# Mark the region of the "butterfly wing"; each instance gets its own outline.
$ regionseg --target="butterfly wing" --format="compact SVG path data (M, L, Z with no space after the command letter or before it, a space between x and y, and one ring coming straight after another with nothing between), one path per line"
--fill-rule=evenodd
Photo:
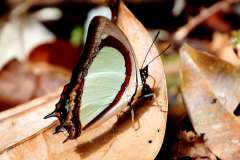
M114 100L116 96L120 90L123 83L125 79L125 73L126 71L124 58L120 52L116 49L111 47L105 47L100 50L98 55L95 58L93 62L88 71L88 74L85 79L85 83L83 89L82 102L80 112L80 120L82 125L84 126L90 122L98 115L106 109Z
M120 111L129 103L135 100L138 94L138 82L139 76L136 59L130 44L126 37L117 26L107 19L103 17L95 17L92 21L89 28L87 39L83 52L81 55L78 63L74 69L70 82L64 88L60 100L56 105L56 109L53 113L59 118L60 124L57 128L58 131L62 127L67 130L69 134L68 139L74 139L80 135L81 131L97 121L101 122L106 120Z

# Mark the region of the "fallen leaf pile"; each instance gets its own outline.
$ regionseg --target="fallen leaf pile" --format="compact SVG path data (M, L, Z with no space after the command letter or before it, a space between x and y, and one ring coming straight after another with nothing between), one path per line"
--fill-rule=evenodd
M192 1L188 4L185 0L174 0L174 5L181 5L177 14L173 8L174 22L169 25L157 26L158 28L146 30L142 24L120 0L116 24L126 36L133 49L139 67L146 57L146 62L156 59L149 64L149 75L148 82L156 94L154 101L134 105L135 123L133 123L128 107L118 115L111 118L95 128L84 131L78 139L63 144L62 141L66 138L64 134L52 135L57 124L56 118L44 120L43 117L51 112L58 100L63 86L69 81L70 73L77 62L81 52L82 46L75 46L66 41L67 38L71 39L72 34L62 32L56 40L54 34L47 29L56 29L56 34L62 31L61 25L66 30L72 27L80 29L75 34L76 44L82 44L79 39L83 37L82 32L82 26L78 24L71 24L72 20L79 23L78 16L72 15L75 11L69 12L69 5L65 8L65 3L61 6L56 5L63 19L56 23L48 22L43 25L32 16L35 9L30 7L35 3L46 5L45 2L38 2L26 3L27 6L16 5L17 14L9 15L9 21L3 27L1 36L0 51L7 54L0 55L0 138L0 159L7 160L32 159L40 160L49 159L57 160L76 159L112 159L116 160L127 159L148 159L194 160L240 160L240 32L237 25L236 17L240 17L239 0L223 0L194 6ZM144 1L143 9L148 7L145 3L154 8L151 12L142 14L141 1L128 1L134 5L138 16L144 15L143 23L149 25L154 22L151 18L159 17L154 11L155 3ZM162 55L163 63L158 58L159 54L170 42L172 47ZM98 11L105 12L106 7L92 9L89 14L98 14ZM105 2L96 0L87 2L91 4L105 4ZM163 30L153 43L154 35L159 29ZM54 6L60 0L53 0L46 3ZM155 24L169 24L166 20L162 19ZM63 12L70 13L70 19ZM69 26L65 28L65 19ZM159 43L158 47L150 45ZM155 4L166 4L159 1ZM229 19L232 14L237 16ZM169 28L171 24L177 25ZM153 35L149 36L148 30ZM113 4L111 7L117 9ZM61 35L65 39L60 39Z
M233 113L237 106L240 100L240 69L215 57L192 48L186 44L180 50L181 64L181 87L188 114L195 130L199 134L204 134L206 139L205 143L213 153L221 159L240 159L240 119Z
M92 129L85 131L78 139L62 143L65 138L64 134L52 135L57 124L55 119L44 120L43 117L52 111L59 98L60 92L55 92L29 102L10 110L0 113L0 137L4 137L4 141L0 145L0 159L17 160L19 156L23 159L35 159L39 160L50 159L62 160L71 159L112 159L116 160L127 159L154 159L159 151L164 138L167 116L167 93L165 77L161 60L158 59L149 65L149 72L155 79L155 88L156 98L154 102L138 104L134 107L136 124L138 128L135 128L131 119L131 115L126 112L122 118L118 122L118 116L114 116L102 124ZM139 63L143 63L144 57L152 43L152 39L144 26L140 23L126 6L121 1L119 8L119 15L117 24L127 37L136 54L136 58ZM147 58L147 62L159 55L157 48L153 46ZM5 130L9 130L11 134L5 134ZM125 111L129 108L126 106Z

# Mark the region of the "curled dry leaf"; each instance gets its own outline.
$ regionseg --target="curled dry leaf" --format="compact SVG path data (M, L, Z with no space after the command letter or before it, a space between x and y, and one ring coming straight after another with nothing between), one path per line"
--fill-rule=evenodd
M181 65L181 86L184 99L190 118L194 128L198 134L205 134L206 142L205 142L213 153L217 155L221 159L226 159L231 160L240 159L240 118L234 115L233 113L237 106L240 100L240 70L234 66L212 56L210 56L190 47L191 46L185 45L180 49Z
M234 46L231 38L230 35L229 35L225 33L221 33L217 32L213 34L213 39L211 43L210 44L210 48L216 56L220 57L219 58L224 60L234 65L239 66L240 66L240 59L239 55L240 53L240 49L237 49L237 53L234 52Z
M0 46L0 69L10 61L10 60L15 59L21 60L26 60L28 55L29 54L31 49L42 43L51 41L55 39L54 35L43 26L42 24L31 17L30 16L22 17L18 16L20 17L11 18L9 22L8 22L1 28L0 33L0 39L1 37Z
M161 106L156 106L156 103L148 103L136 106L135 113L135 125L139 127L136 131L131 121L131 116L127 114L121 119L117 119L117 115L104 123L100 126L84 133L78 139L70 141L64 144L62 142L65 138L64 134L54 135L52 134L55 127L53 126L46 127L46 124L40 124L41 119L43 114L47 115L53 109L56 98L59 93L55 93L49 100L46 96L45 101L41 99L35 105L29 104L27 105L28 111L25 111L25 116L31 113L36 113L36 109L40 109L35 117L28 117L28 122L21 130L17 127L22 127L17 123L15 126L15 132L10 132L19 135L17 136L9 136L4 138L4 144L0 142L0 158L10 160L25 159L35 159L39 160L46 159L110 159L118 160L125 159L154 159L156 156L161 146L164 137L167 114L167 101L166 82L161 61L158 59L153 62L149 67L149 74L156 79L155 91L156 95L156 99ZM139 64L141 64L148 49L152 42L151 38L146 30L142 25L132 14L122 2L119 9L119 18L118 23L120 27L129 39L136 54ZM0 127L4 121L6 125L0 128L0 134L6 134L6 130L11 126L11 121L16 118L14 113L9 113L12 117L0 118ZM155 46L154 46L149 54L148 61L159 54ZM18 116L23 118L24 114L19 111ZM37 128L34 133L30 128ZM36 132L37 129L43 131ZM31 135L26 131L30 131ZM52 123L52 119L51 122L45 122L48 123Z

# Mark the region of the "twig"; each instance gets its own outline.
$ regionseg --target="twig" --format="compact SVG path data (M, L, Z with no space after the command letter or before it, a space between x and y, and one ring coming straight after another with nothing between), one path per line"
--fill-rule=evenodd
M183 40L193 29L201 23L203 22L211 16L220 11L223 11L227 9L231 6L231 4L235 3L240 2L240 0L223 0L216 3L210 7L206 9L204 9L196 16L190 19L187 24L186 24L178 29L175 33L173 37L173 40L177 42L179 42Z

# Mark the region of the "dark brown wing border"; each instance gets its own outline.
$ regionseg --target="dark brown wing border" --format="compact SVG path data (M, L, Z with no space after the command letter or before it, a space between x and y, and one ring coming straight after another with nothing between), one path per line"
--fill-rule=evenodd
M60 101L56 105L55 112L60 122L60 126L57 127L58 129L63 127L67 130L69 134L68 139L72 139L76 138L81 135L81 130L86 128L96 121L100 117L111 109L121 98L129 83L130 78L132 73L132 65L136 65L131 62L130 54L133 54L131 46L127 39L120 29L108 19L104 17L96 16L91 22L88 32L87 40L83 51L77 64L74 68L70 82L65 86L63 91L61 95ZM111 104L91 122L82 128L81 123L79 118L81 103L81 97L83 92L84 80L88 73L88 70L94 59L100 50L103 46L108 46L113 47L120 51L123 56L125 60L126 72L125 71L126 76L121 88Z

